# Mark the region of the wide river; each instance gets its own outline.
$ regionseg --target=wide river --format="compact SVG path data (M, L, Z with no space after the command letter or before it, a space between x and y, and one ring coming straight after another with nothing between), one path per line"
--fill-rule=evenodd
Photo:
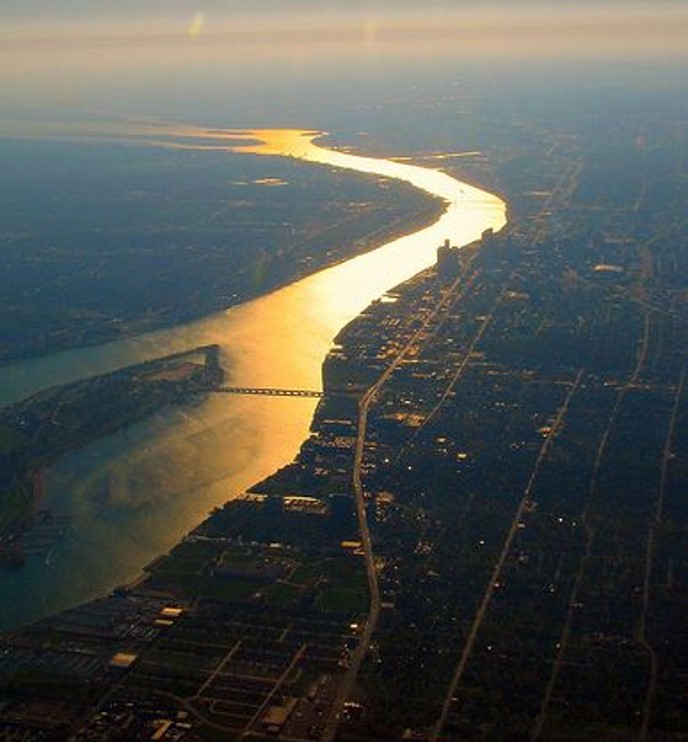
M196 405L164 411L149 420L65 456L46 473L46 505L58 514L70 515L71 526L46 557L31 558L22 570L0 572L0 629L11 628L101 594L136 577L148 560L166 551L215 507L234 497L293 458L308 432L316 400L211 394ZM321 364L337 332L373 300L434 262L436 247L447 238L461 246L478 238L488 227L497 230L505 224L505 203L495 196L457 180L443 172L401 162L358 156L318 146L316 133L294 130L266 130L239 132L191 129L175 130L176 143L160 139L167 132L141 132L142 136L157 136L156 145L207 148L293 158L405 181L444 200L448 206L442 216L429 226L259 298L190 323L123 340L54 354L0 368L0 405L15 401L41 389L201 345L219 343L230 385L321 389Z

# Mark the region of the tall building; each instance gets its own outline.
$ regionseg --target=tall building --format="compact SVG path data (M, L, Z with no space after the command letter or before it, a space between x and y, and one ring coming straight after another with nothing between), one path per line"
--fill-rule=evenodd
M460 269L459 248L455 246L451 246L449 239L445 239L444 243L437 248L437 270L440 277L447 279L454 279L459 275Z

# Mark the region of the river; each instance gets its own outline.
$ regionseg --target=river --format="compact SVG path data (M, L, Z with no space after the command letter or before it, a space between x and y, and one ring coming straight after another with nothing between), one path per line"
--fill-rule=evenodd
M211 394L197 405L172 409L63 457L46 472L45 504L57 514L69 516L72 524L46 557L29 559L23 570L0 572L0 629L8 629L101 594L134 578L151 558L166 551L210 511L291 460L308 433L316 400ZM446 211L429 226L256 299L187 324L97 346L76 349L0 367L0 404L8 404L43 388L202 345L219 343L229 385L321 389L321 364L337 332L377 297L434 262L436 247L447 237L460 246L475 240L488 228L499 230L505 223L505 203L495 196L457 180L443 172L396 161L363 157L317 145L318 133L296 130L212 131L188 127L172 142L167 132L144 132L158 146L227 150L271 156L283 156L405 181L446 201Z

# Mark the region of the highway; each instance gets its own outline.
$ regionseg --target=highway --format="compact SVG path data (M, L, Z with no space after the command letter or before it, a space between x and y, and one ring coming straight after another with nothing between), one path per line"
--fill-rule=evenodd
M368 617L359 643L351 657L350 663L341 683L323 732L322 741L329 742L334 739L341 717L345 702L349 697L372 638L379 615L381 606L372 540L367 519L365 496L362 483L362 466L365 448L368 413L372 403L381 389L404 360L409 351L427 334L429 326L436 321L439 315L453 306L455 295L465 277L461 275L451 285L443 298L411 337L401 348L391 363L368 390L364 393L359 403L359 412L352 478L352 486L356 509L362 547L364 555L370 600Z
M532 501L532 491L541 466L557 433L561 428L571 400L578 389L583 378L583 370L580 370L570 387L566 397L558 412L555 420L541 447L522 497L513 519L483 596L481 603L472 624L446 695L440 715L429 738L431 742L437 742L445 724L460 682L462 678L476 640L509 554L520 523L527 508Z
M650 334L649 315L646 314L641 342L636 364L626 384L618 388L616 400L607 420L607 426L600 439L598 444L589 482L587 501L581 515L581 522L586 534L585 549L578 568L568 603L568 609L562 631L557 643L558 648L543 697L540 710L530 737L531 742L537 742L543 733L556 686L564 663L564 659L569 647L569 642L586 568L592 555L596 535L596 531L591 522L591 512L598 485L598 477L612 431L627 393L638 381L647 359Z
M533 488L541 466L548 452L554 438L560 429L572 398L582 382L584 370L580 369L569 389L566 397L557 414L555 421L541 447L533 467L522 497L488 582L480 605L475 615L444 699L443 706L429 737L430 742L437 742L445 725L459 685L471 655L476 640L486 615L501 574L509 554L521 520L531 501ZM563 173L549 196L542 206L531 227L530 244L535 245L543 240L549 227L548 215L555 200L564 203L569 200L577 185L583 167L578 163L572 163ZM515 275L511 273L505 282L469 350L474 350L491 322ZM442 398L430 415L434 416L463 373L463 363L457 370Z
M676 426L682 401L686 377L686 366L684 362L676 389L673 406L663 449L659 484L654 519L650 522L645 559L645 571L643 585L642 611L638 633L639 642L647 652L650 662L649 678L643 710L643 720L638 738L639 742L646 742L650 729L654 702L656 695L658 675L658 660L656 652L647 635L648 613L651 606L651 582L655 553L655 533L662 525L664 517L664 501L669 465L673 455L673 448L675 441Z

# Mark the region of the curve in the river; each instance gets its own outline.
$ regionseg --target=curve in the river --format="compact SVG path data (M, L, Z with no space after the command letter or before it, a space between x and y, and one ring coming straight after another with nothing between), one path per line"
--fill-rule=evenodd
M46 474L46 505L71 516L72 525L47 558L30 560L23 570L0 574L0 628L7 628L90 598L134 577L149 559L168 549L211 510L292 459L307 434L316 401L231 395L211 395L197 406L171 410L64 457ZM316 145L317 133L298 130L262 130L248 131L146 126L136 134L150 145L249 152L269 156L283 156L405 181L446 201L447 209L433 224L259 298L187 324L97 346L76 349L0 368L0 404L7 404L40 389L156 357L211 343L220 344L231 386L321 389L321 364L337 332L377 297L434 262L436 247L447 237L460 246L477 239L486 228L499 229L505 224L505 204L498 198L441 172L405 163L359 156Z

